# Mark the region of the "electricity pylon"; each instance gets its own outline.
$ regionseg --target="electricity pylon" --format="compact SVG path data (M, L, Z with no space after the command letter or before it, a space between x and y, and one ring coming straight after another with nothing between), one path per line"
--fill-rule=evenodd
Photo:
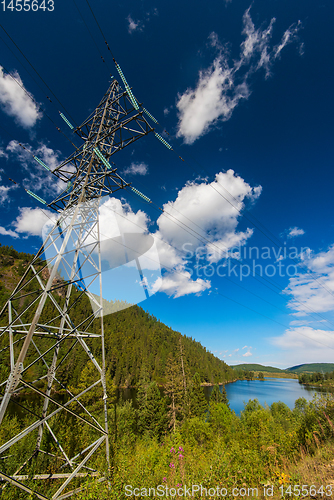
M52 173L65 183L64 189L49 206L57 212L57 219L46 226L43 245L30 264L1 312L1 373L3 380L1 390L0 421L8 433L0 447L0 476L4 489L10 483L39 498L63 499L81 490L88 475L95 476L97 481L103 480L96 465L96 456L104 455L104 467L109 465L107 397L103 317L102 276L99 217L99 204L102 197L129 186L117 173L110 160L111 156L153 130L129 88L125 92L114 79L102 100L90 117L79 127L74 130L84 143ZM86 379L75 388L66 386L79 354L85 356L87 363ZM66 422L77 431L77 440L61 437L57 431ZM9 424L17 407L25 428ZM45 496L44 479L52 491L51 496ZM87 408L88 395L94 400L94 409Z

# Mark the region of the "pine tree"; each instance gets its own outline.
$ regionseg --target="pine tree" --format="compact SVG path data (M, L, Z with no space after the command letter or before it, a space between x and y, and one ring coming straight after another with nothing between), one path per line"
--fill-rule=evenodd
M161 396L160 390L155 382L152 382L149 386L147 390L147 395L146 406L144 410L143 420L145 420L145 426L147 431L149 432L150 436L160 437L167 430L168 422L166 399L164 396Z
M208 404L205 397L203 390L201 386L201 380L199 374L196 372L192 380L192 386L190 392L190 415L198 417L204 417L207 412L208 408Z
M215 403L219 403L223 402L223 396L219 388L218 384L216 384L213 388L213 389L210 396L210 405L214 404ZM225 390L225 385L224 388Z
M147 403L147 393L150 382L149 376L146 365L144 363L141 368L141 369L136 398L138 407L137 412L137 426L139 433L143 433L146 428L146 418L145 411Z
M226 391L225 385L223 385L222 394L222 400L221 402L225 404L226 404L227 407L230 408L229 406L229 402Z
M165 386L165 391L169 401L168 408L169 426L175 433L177 421L182 419L183 413L184 390L182 369L180 369L180 365L173 355L169 355L167 362L166 371L165 375L167 380Z

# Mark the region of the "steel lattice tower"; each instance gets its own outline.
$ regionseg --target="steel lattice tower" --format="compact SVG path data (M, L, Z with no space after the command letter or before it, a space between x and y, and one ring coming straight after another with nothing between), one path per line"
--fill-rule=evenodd
M0 445L0 476L3 481L2 490L10 483L39 498L63 499L81 490L89 474L96 477L97 482L105 479L96 466L96 456L103 456L101 468L107 469L109 464L107 397L103 316L102 277L99 218L99 205L101 197L129 186L109 163L110 156L154 130L143 115L143 110L128 87L125 92L115 79L91 116L75 131L84 143L52 173L66 184L66 189L48 206L58 213L57 221L49 227L43 245L27 268L1 313L2 370L0 423L12 418L14 407L18 407L26 426L20 431L15 427ZM62 378L75 369L75 357L80 351L90 368L86 387L69 388ZM56 434L60 423L68 420L73 429L77 429L81 442L69 443ZM98 404L94 404L94 411L88 409L86 404L90 393ZM44 491L43 479L54 492L48 497L38 491ZM91 292L92 283L99 290L99 294ZM93 307L87 307L87 294ZM80 308L80 319L76 312Z

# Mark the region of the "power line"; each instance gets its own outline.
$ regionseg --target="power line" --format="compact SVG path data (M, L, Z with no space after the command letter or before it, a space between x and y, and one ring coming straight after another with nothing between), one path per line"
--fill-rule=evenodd
M73 122L75 123L74 119L73 119L69 113L51 89L32 64L24 54L15 42L2 25L0 25L0 26L21 54L41 80L57 101L63 109L64 109L68 116L70 116Z
M82 20L87 29L94 44L98 52L101 59L105 65L106 65L109 72L109 75L112 76L110 68L104 57L102 55L96 41L87 24L77 4L75 0L73 0L74 4L77 9Z
M47 117L56 128L58 132L60 132L70 143L75 149L79 149L77 147L57 125L53 120L46 112L33 97L25 88L6 68L2 66L2 68L25 93L26 94L28 98L30 98L40 112L46 115Z
M109 51L114 62L115 62L115 59L113 54L108 43L100 25L96 17L88 0L86 0L86 2L92 14L97 25L107 47L108 51Z

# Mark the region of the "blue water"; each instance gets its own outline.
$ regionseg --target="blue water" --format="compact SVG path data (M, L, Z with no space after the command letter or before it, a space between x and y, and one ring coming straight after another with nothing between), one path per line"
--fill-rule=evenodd
M283 401L289 408L294 409L295 402L298 398L303 397L307 400L311 400L316 392L321 392L321 388L300 385L297 379L291 379L267 378L263 381L256 380L250 381L243 380L225 385L227 395L229 400L230 407L238 414L244 409L244 403L246 403L251 399L257 399L261 405L270 405L274 402ZM212 387L205 387L205 394L207 398L211 395Z

